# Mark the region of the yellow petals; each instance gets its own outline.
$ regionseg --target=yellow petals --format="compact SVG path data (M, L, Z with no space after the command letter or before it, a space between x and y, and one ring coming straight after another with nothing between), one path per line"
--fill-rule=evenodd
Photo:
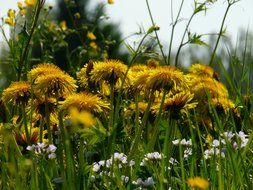
M78 12L74 14L74 16L76 19L80 19L81 17L80 13Z
M61 109L64 110L68 110L73 107L79 109L77 110L88 111L94 113L99 113L107 111L109 108L109 104L96 95L90 93L86 93L85 92L81 93L77 93L69 96L60 104L62 104Z
M205 179L201 177L192 177L194 178L190 178L187 180L187 184L191 187L194 188L205 189L209 187L209 182Z
M17 5L20 10L23 9L23 3L19 1L18 3L17 1Z
M67 30L67 24L65 20L64 20L60 22L60 27L63 31Z
M21 11L19 12L21 16L25 16L26 12L26 10L25 9L21 9L23 10L19 10Z
M98 45L94 42L90 42L89 46L93 49L96 50L98 49Z
M15 82L11 83L11 85L3 91L2 98L5 104L10 103L10 102L15 104L26 103L27 103L30 96L30 93L31 87L29 83L25 81L17 81L19 82Z
M11 26L15 26L15 20L12 18L9 17L5 19L5 23Z
M24 1L26 5L27 6L34 6L36 4L37 0L26 0Z
M91 80L92 80L96 83L100 83L100 85L102 81L105 81L111 84L117 84L115 83L119 80L117 79L122 79L123 81L126 72L127 70L127 66L120 61L116 60L105 60L107 61L99 62L94 62L94 67L92 71L91 72Z
M88 32L87 34L87 38L91 40L96 40L96 37L93 32Z
M114 4L114 0L108 0L108 4Z
M96 122L91 113L87 111L78 111L78 109L76 108L70 108L69 112L70 118L75 125L81 124L86 127L90 127L94 125Z
M15 11L11 9L9 9L7 14L9 18L15 18Z

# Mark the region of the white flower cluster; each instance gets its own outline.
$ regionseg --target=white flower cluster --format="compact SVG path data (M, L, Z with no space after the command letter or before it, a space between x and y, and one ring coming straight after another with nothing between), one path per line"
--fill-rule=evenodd
M204 151L204 158L207 159L211 158L214 155L219 155L224 158L225 156L226 150L226 146L228 143L232 145L232 147L236 150L240 148L243 148L247 145L248 141L248 135L241 131L237 133L229 132L224 132L219 139L214 139L211 143L211 148L208 149Z
M143 180L140 178L139 178L135 181L132 182L132 184L143 187L148 187L154 185L155 183L154 179L151 177L146 178L148 179Z
M56 156L55 152L57 148L56 146L52 144L48 145L44 143L38 143L35 145L27 146L27 148L25 148L29 151L33 151L36 155L45 155L49 158L47 159L55 159L56 157Z
M102 177L106 177L113 178L116 176L115 175L112 171L112 166L118 171L125 171L123 170L118 170L127 167L131 167L131 168L135 166L135 161L133 160L129 160L128 162L127 156L123 153L119 153L117 152L112 155L110 159L104 160L102 160L98 162L93 163L92 172L93 170L93 175L91 176L91 180L94 181L99 178ZM143 180L139 177L137 180L130 182L134 185L138 186L138 188L141 188L150 186L155 184L154 179L151 177L146 178L148 179ZM158 161L162 160L163 156L158 152L154 152L152 153L147 153L142 160L142 162L154 161ZM122 173L121 177L121 181L123 185L128 183L130 178ZM175 162L174 159L173 162Z
M161 154L158 152L152 152L154 153L149 153L145 155L144 154L144 158L141 162L140 165L143 166L144 166L150 161L155 162L153 161L158 161L162 160L163 157L162 154Z
M173 145L178 146L180 145L187 148L184 150L184 154L183 156L186 161L189 157L190 156L192 155L192 150L191 145L192 147L192 141L191 139L187 140L185 138L181 140L179 139L177 139L173 141L172 142Z
M185 139L179 140L181 139L177 139L173 141L172 140L173 145L177 145L188 146L192 146L192 140L191 139L187 140Z
M93 163L93 167L92 171L97 173L101 171L102 167L108 168L112 168L110 167L114 164L117 164L118 166L118 168L122 168L122 165L126 165L128 163L127 158L127 156L125 154L116 152L110 159L106 160L102 160L98 162ZM130 165L133 164L131 160L130 162Z

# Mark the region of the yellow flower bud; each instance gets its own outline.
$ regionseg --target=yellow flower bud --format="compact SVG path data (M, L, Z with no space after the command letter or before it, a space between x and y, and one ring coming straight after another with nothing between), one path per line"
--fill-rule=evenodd
M15 11L11 9L9 9L7 14L9 18L15 18Z
M67 28L67 24L65 20L64 20L60 22L60 26L63 31L65 31Z
M114 0L108 0L108 4L114 4Z
M91 40L96 40L96 37L93 32L88 32L87 34L87 38L89 38Z
M15 22L13 18L8 17L8 18L5 19L5 23L11 26L15 26Z

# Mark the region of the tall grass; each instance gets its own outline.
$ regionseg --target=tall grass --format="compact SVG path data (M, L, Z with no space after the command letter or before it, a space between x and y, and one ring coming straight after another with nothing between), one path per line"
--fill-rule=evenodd
M236 1L227 0L228 6L221 27L215 47L210 56L210 64L220 68L223 81L222 83L212 67L202 64L194 64L187 70L183 71L176 67L179 63L180 49L187 44L193 43L202 45L201 35L187 36L190 38L185 41L185 37L194 16L200 12L206 11L213 1L194 2L194 11L186 26L179 48L173 62L171 50L175 28L180 18L182 7L185 2L182 0L181 5L175 20L172 19L172 32L168 55L164 53L157 32L159 28L155 26L148 0L146 1L153 25L144 35L137 49L129 47L132 53L132 60L128 63L110 59L92 60L84 66L81 70L77 70L77 76L71 76L52 63L37 65L29 69L30 46L33 39L41 9L45 2L40 0L31 7L34 9L33 20L27 40L23 41L23 47L17 67L17 80L2 92L1 98L0 149L0 189L216 189L253 189L252 177L253 165L251 158L253 134L251 130L252 122L250 74L252 69L250 65L246 64L244 57L240 60L231 54L230 64L236 74L231 76L220 61L215 56L220 39L222 37L224 24L228 10ZM142 46L145 39L154 33L161 52L161 61L152 59L142 63L136 63L137 58L142 56ZM243 68L239 74L235 70L242 64ZM16 27L9 22L5 22L12 27ZM9 14L10 19L16 18ZM11 49L10 54L15 50ZM17 44L21 43L18 39Z

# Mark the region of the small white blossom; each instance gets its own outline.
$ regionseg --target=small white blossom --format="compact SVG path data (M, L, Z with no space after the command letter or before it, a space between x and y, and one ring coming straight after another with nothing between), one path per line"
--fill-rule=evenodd
M52 144L50 144L47 149L47 152L50 153L50 152L53 153L56 151L57 147Z
M55 159L56 158L56 154L54 153L52 153L48 155L48 158L51 159Z
M121 178L122 182L125 184L129 182L129 177L124 175L122 175Z
M220 145L220 141L216 139L214 140L213 141L212 146L215 147L219 147Z
M93 172L98 172L100 169L101 165L95 162L94 164L93 162L93 170L92 168Z

